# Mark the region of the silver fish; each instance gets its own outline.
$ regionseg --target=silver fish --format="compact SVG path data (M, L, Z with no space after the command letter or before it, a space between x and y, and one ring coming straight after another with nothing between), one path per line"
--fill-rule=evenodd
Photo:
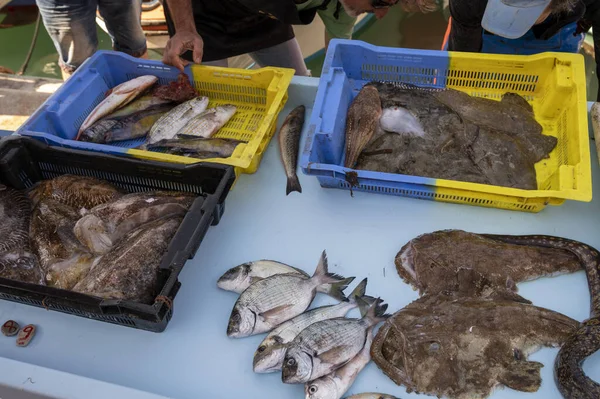
M142 93L157 82L158 77L150 75L145 75L125 82L113 88L104 100L102 100L86 118L79 129L76 139L78 141L82 133L97 121L108 115L131 102Z
M340 318L324 320L311 325L298 334L290 344L286 352L282 369L282 381L289 384L294 383L305 383L326 375L341 367L357 355L364 346L369 328L385 320L387 315L378 314L378 307L380 300L378 299L369 309L366 315L360 319L352 319Z
M360 394L352 395L352 396L344 398L345 399L400 399L394 396L380 393L362 393Z
M237 147L243 141L229 139L213 138L175 138L177 139L162 140L148 147L151 148L172 148L174 153L190 154L192 157L196 154L204 155L205 154L214 154L218 157L226 158L231 156Z
M301 134L304 122L305 110L305 106L301 105L290 112L283 123L279 133L279 143L281 156L284 166L287 178L286 195L294 191L301 193L302 189L296 173L299 146Z
M229 104L212 108L211 108L191 119L177 134L180 137L197 137L210 138L222 128L233 116L236 113L237 109L234 105Z
M367 333L366 340L363 349L352 360L342 367L329 374L310 382L305 385L305 399L340 399L348 390L352 385L358 375L371 360L370 349L373 339L373 327L371 327Z
M331 284L331 291L337 297L343 297L343 290L347 287L345 278L328 272L328 265L325 251L323 251L320 261L313 276L308 278L299 274L293 274L275 275L257 282L253 284L240 295L231 313L226 333L230 337L239 338L263 333L271 330L286 321L291 319L304 312L310 305L316 294L316 287L325 284Z
M159 219L144 225L132 231L108 253L100 258L97 264L93 265L89 273L73 287L73 291L108 299L115 299L130 300L145 303L152 303L156 293L158 277L158 270L163 257L182 220L181 216Z
M287 346L302 330L316 322L328 319L344 317L351 309L359 307L362 315L366 314L369 305L376 299L365 295L367 280L366 278L358 284L350 295L348 302L341 302L335 305L319 307L306 312L282 324L269 333L266 338L262 341L254 355L253 364L253 370L257 373L269 373L281 370ZM383 311L384 312L388 305L384 305ZM364 300L359 302L358 298Z
M171 100L163 99L152 94L147 94L142 96L141 96L127 105L110 114L109 114L107 118L119 118L128 116L158 105L173 104Z
M162 217L179 216L184 216L194 200L195 196L188 193L161 191L145 192L127 194L114 201L96 206L78 220L73 229L79 241L92 253L99 255L105 254L124 236L132 230L144 224Z
M302 270L277 261L269 260L258 260L241 264L226 271L217 281L217 287L224 290L234 292L240 294L246 290L251 284L274 275L295 273L306 277L310 277L307 273Z
M146 147L154 144L162 140L175 138L178 131L186 125L191 119L205 111L210 100L206 97L198 97L180 104L165 114L153 125L148 134L146 143L141 148L145 149Z

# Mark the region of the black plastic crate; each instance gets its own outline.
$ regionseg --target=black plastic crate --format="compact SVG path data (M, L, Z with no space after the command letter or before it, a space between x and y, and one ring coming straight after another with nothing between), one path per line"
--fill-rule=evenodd
M50 146L26 137L11 136L0 140L0 183L19 189L27 189L40 180L51 179L64 174L70 174L103 179L128 192L160 190L169 190L190 192L198 195L184 218L161 261L159 276L159 293L153 305L121 300L109 300L61 289L0 278L0 298L107 322L155 332L163 332L173 314L173 301L181 285L177 277L187 260L193 258L210 225L217 225L224 210L224 202L235 179L233 167L227 165L204 163L185 165L142 160Z

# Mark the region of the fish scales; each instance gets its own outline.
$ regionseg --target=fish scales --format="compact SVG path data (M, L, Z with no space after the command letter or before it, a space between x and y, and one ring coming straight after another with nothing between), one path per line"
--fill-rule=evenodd
M178 105L164 115L153 125L148 134L146 145L151 145L165 139L173 139L180 130L193 118L206 110L209 101L207 97L198 97Z

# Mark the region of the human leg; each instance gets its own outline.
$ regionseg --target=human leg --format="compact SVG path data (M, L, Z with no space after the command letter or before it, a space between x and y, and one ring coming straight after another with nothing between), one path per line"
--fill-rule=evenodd
M294 38L283 43L267 48L250 53L250 55L260 67L271 66L287 68L291 68L296 70L296 75L303 76L310 76L310 72L307 68L304 61L300 47L296 39Z
M141 0L98 0L98 7L100 14L105 22L113 43L113 50L120 51L139 58L147 58L147 47L146 38L141 25Z
M36 0L45 27L54 44L59 56L59 65L63 75L63 79L67 79L82 63L96 51L98 43L97 39L95 18L96 0Z

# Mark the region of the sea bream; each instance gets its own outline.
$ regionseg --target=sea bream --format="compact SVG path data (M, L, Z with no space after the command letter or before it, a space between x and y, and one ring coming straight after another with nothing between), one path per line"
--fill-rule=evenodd
M306 328L290 343L286 352L282 368L282 382L287 383L304 383L315 380L330 373L343 366L358 354L364 346L367 338L368 331L379 323L385 320L388 316L380 313L380 302L379 298L369 309L364 317L360 319L337 318L320 321L312 324Z
M302 104L291 111L284 121L279 132L279 148L287 179L286 194L287 195L294 191L301 193L302 189L296 173L299 146L302 129L304 124L305 112L305 107Z
M233 116L237 111L237 107L231 104L227 104L209 109L189 120L177 133L177 137L181 138L192 137L210 138L220 130Z
M308 278L299 274L291 274L275 275L259 281L253 284L241 294L234 306L230 316L227 328L227 336L235 338L240 338L267 332L304 312L310 305L316 294L318 287L325 284L330 284L330 294L336 298L344 297L343 291L347 286L345 278L328 272L328 267L326 254L323 250L319 263L313 276Z
M240 294L248 288L252 284L260 280L279 274L284 274L297 273L307 278L311 278L309 274L300 269L277 261L264 259L241 264L226 271L217 281L217 287L224 290L234 292ZM337 291L331 289L331 284L324 284L317 287L317 292L325 293L341 301L345 299L345 295L336 296ZM352 282L354 278L348 278L340 282L347 286Z
M340 399L351 387L358 375L371 360L370 354L370 350L373 338L373 326L368 330L365 343L361 351L350 361L342 367L336 370L331 373L305 384L305 399Z
M335 305L325 306L309 310L282 324L269 333L266 338L262 341L254 355L253 364L253 370L257 373L266 373L275 372L281 370L286 351L288 346L299 333L307 327L316 322L328 319L345 317L348 312L355 308L359 307L362 316L364 316L369 307L376 299L365 295L367 279L363 279L357 286L349 296L349 300L341 302ZM388 305L381 305L379 312L384 313ZM359 297L363 301L358 301Z
M194 98L178 105L161 117L152 127L148 133L146 143L139 148L145 149L153 145L162 140L174 139L179 131L194 117L204 112L209 104L209 99L203 96Z
M188 193L169 191L152 191L127 194L113 201L99 205L86 212L75 224L73 230L78 239L86 248L90 252L97 255L102 255L106 253L123 237L132 230L144 224L160 218L175 216L184 216L195 199L195 195Z
M79 140L82 133L96 122L120 108L128 104L156 83L158 79L156 76L148 75L144 75L125 82L111 89L104 100L100 102L86 118L80 127L75 140Z
M506 300L494 300L478 297L459 297L453 298L440 294L423 296L391 316L378 331L371 348L371 356L379 368L397 384L405 386L407 390L452 399L486 398L498 386L503 385L522 392L536 392L541 384L541 363L527 360L527 356L544 346L558 347L580 326L578 322L557 312L516 301Z

